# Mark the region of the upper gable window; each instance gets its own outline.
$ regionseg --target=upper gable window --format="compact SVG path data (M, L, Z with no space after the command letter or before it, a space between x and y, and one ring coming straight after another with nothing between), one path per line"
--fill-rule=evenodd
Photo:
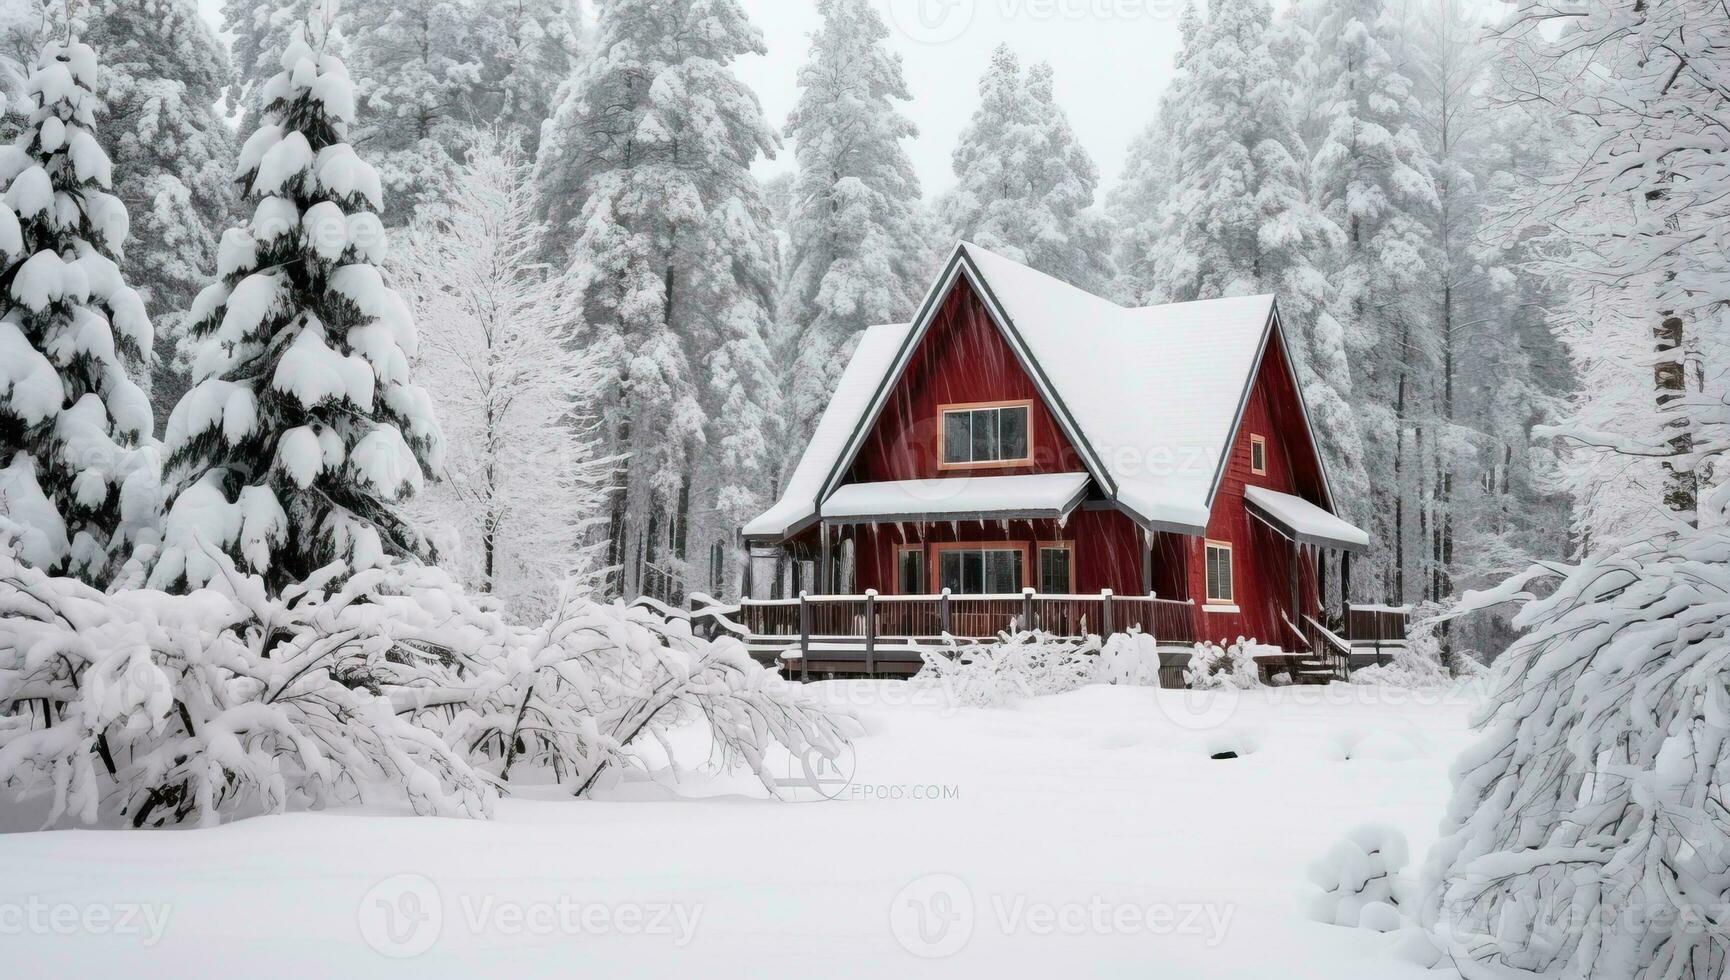
M1250 468L1253 475L1265 475L1267 471L1267 452L1266 437L1259 435L1250 435Z
M1011 466L1030 463L1030 402L1017 402L941 406L941 464L946 467Z

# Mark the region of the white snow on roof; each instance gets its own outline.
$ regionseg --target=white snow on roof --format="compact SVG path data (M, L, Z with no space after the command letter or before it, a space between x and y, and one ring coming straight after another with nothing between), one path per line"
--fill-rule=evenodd
M984 281L987 302L995 301L1027 349L1060 418L1066 411L1080 431L1072 434L1091 469L1113 484L1117 500L1147 521L1201 532L1210 519L1210 498L1271 319L1274 296L1260 295L1128 309L970 243L959 245ZM900 325L867 331L780 503L745 527L747 536L782 536L815 516L822 485L861 424L912 325Z
M1349 547L1366 547L1370 536L1362 530L1302 498L1261 487L1251 486L1245 489L1245 500L1255 505L1276 521L1305 539Z
M963 247L1076 423L1104 469L1117 486L1118 500L1148 520L1200 528L1208 523L1209 497L1272 312L1273 295L1260 295L1128 309L967 242Z
M824 519L838 520L934 518L944 520L953 516L995 514L1036 517L1065 515L1080 499L1091 477L1085 473L1048 474L980 477L971 476L844 485L835 491L820 509Z
M874 326L864 331L851 360L839 379L834 393L778 503L746 525L743 533L748 536L784 536L816 516L819 491L871 402L912 324Z

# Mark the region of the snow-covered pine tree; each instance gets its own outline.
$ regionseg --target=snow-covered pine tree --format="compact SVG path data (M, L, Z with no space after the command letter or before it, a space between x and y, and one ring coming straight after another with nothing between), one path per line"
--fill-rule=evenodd
M89 0L79 8L80 36L101 55L99 121L118 166L114 190L131 216L131 235L120 267L143 296L159 340L151 395L159 426L187 387L184 368L173 356L185 315L214 262L216 242L235 202L231 173L237 148L232 130L216 105L232 75L226 51L191 0Z
M939 216L953 237L971 240L1084 289L1103 294L1113 280L1110 228L1092 205L1099 180L1097 167L1073 134L1066 114L1055 101L1053 72L1048 64L1037 64L1024 73L1015 54L1006 44L997 47L979 84L980 101L953 154L953 167L959 183L940 203Z
M514 138L481 134L456 172L434 188L437 204L424 207L392 261L393 278L412 307L422 338L415 373L431 394L448 444L439 483L417 498L414 511L426 526L452 528L461 544L441 547L441 559L469 589L498 596L525 622L545 618L566 579L595 586L604 570L604 523L616 462L600 456L592 403L600 378L591 354L574 344L574 291L569 273L550 274L539 258L544 228L534 217L533 169Z
M239 115L239 136L244 140L263 123L264 102L261 95L262 85L276 74L281 53L291 40L297 27L305 24L316 8L324 16L330 0L222 0L222 21L226 32L231 35L230 54L234 72L224 98L230 111ZM330 30L323 42L324 52L339 58L342 54L341 31Z
M687 564L693 554L721 560L727 581L699 581L718 592L729 588L742 557L730 551L737 527L760 507L779 459L779 389L766 341L771 331L775 242L760 187L748 168L759 155L772 155L778 142L755 97L729 67L738 56L763 51L762 38L736 0L612 0L598 5L595 54L563 89L561 105L544 131L536 181L554 240L569 241L562 258L576 273L584 342L605 358L608 376L598 413L606 421L608 454L629 456L613 515L611 564L621 567L621 590L678 599L690 583Z
M819 0L822 27L813 34L810 58L799 71L800 95L783 134L793 143L798 172L791 190L782 314L793 353L789 412L795 423L786 444L796 457L826 405L858 332L871 325L907 320L929 283L919 225L920 186L901 141L917 134L895 103L910 99L898 57L884 47L889 31L867 0Z
M477 100L483 69L472 20L480 6L468 0L352 0L345 8L341 26L346 38L345 63L350 65L360 99L360 121L352 138L357 149L375 160L390 204L381 216L392 227L407 223L423 194L453 172L474 126L480 121Z
M480 86L475 94L474 118L519 134L524 150L532 158L539 145L541 125L551 116L558 87L571 76L579 55L582 38L582 0L496 0L477 4L472 28L482 67Z
M164 551L151 574L153 586L201 585L220 570L208 551L225 551L243 568L261 574L273 593L337 559L362 569L391 556L425 555L428 547L396 506L421 486L424 468L437 467L442 441L428 395L408 378L417 335L408 308L379 273L386 251L379 178L345 140L355 112L353 89L340 59L322 51L329 25L319 8L280 56L281 71L262 87L266 122L246 141L236 170L254 210L250 222L225 233L218 254L218 281L201 292L190 315L194 386L173 410L166 439L175 496L166 519Z
M1417 112L1411 82L1388 53L1394 26L1384 0L1323 2L1314 34L1325 128L1314 147L1310 175L1312 200L1344 234L1345 243L1324 270L1333 288L1333 315L1343 328L1346 355L1356 369L1356 404L1368 472L1387 475L1369 485L1375 495L1368 504L1372 532L1381 543L1383 585L1396 602L1403 600L1407 538L1416 521L1408 521L1406 483L1413 473L1406 456L1411 416L1417 414L1424 377L1415 369L1434 360L1433 309L1427 300L1433 280L1433 242L1429 224L1436 210L1435 164L1413 124Z
M21 537L23 558L45 570L105 587L133 548L152 541L160 502L150 403L128 367L141 370L150 362L154 336L141 296L127 284L117 262L129 228L126 207L112 192L112 163L96 138L98 59L90 46L76 40L44 42L25 87L30 106L26 128L0 156L0 179L6 187L0 214L0 261L5 261L0 340L0 521Z

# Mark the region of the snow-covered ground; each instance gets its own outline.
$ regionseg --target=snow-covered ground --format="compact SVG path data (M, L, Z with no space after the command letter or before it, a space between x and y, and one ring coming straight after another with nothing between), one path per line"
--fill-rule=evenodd
M11 976L633 976L1324 977L1434 977L1391 954L1392 936L1310 922L1305 867L1351 826L1374 821L1403 828L1419 861L1444 810L1449 760L1470 739L1468 695L1344 687L1193 693L1099 686L1002 709L945 709L896 682L828 683L826 694L854 706L869 733L857 742L851 783L836 801L768 802L749 779L708 773L680 785L681 799L651 781L616 784L598 802L512 798L490 823L354 810L253 819L211 830L0 834L0 950Z

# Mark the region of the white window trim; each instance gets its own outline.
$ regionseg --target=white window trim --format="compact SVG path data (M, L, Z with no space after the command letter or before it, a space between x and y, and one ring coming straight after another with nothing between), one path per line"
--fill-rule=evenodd
M1204 543L1204 594L1207 600L1203 610L1215 609L1223 611L1228 605L1231 611L1238 611L1235 602L1236 593L1235 584L1235 556L1233 552L1233 546L1230 542L1208 539ZM1211 594L1208 581L1207 554L1210 549L1226 551L1228 558L1228 585L1230 589L1230 597L1217 597Z

